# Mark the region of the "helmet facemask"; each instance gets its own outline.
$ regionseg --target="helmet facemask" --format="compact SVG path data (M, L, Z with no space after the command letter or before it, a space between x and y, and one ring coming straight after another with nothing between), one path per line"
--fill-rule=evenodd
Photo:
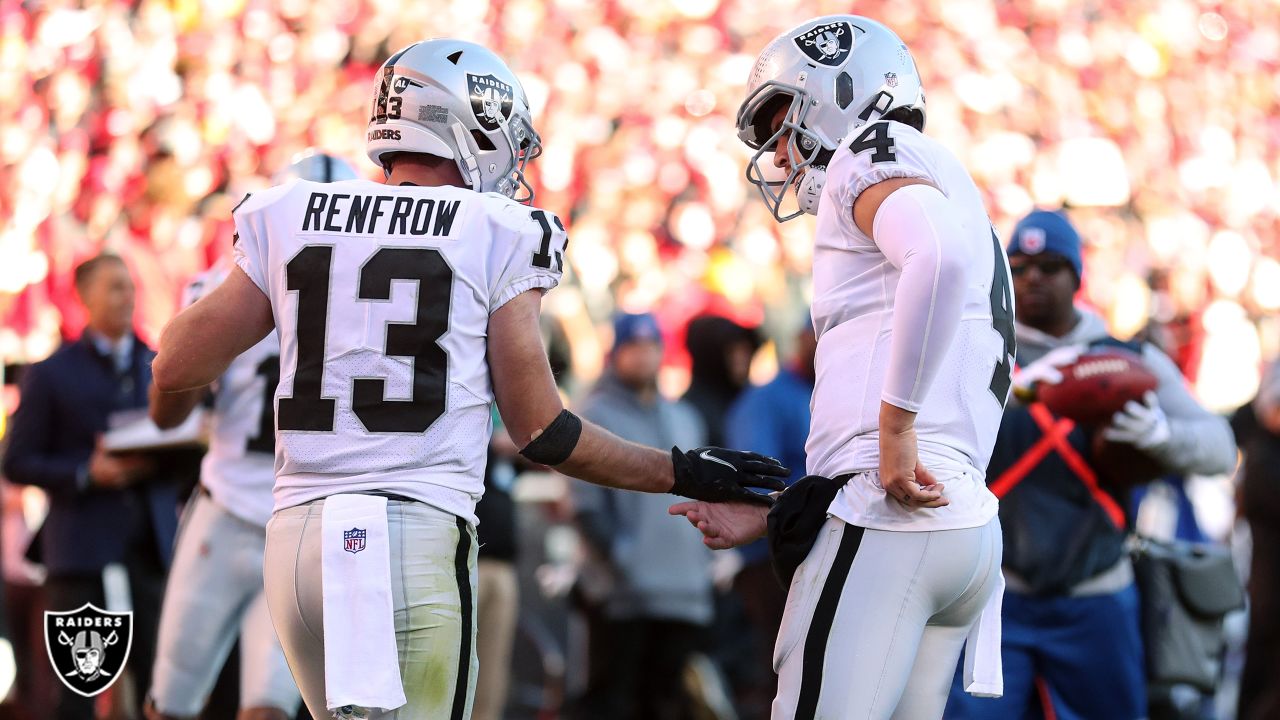
M777 220L786 221L803 212L816 215L828 164L841 143L859 127L902 107L924 115L924 100L918 70L905 45L890 29L871 19L852 15L830 15L812 19L775 37L759 54L747 82L748 94L738 114L738 138L756 151L747 170L748 180L757 186ZM783 131L790 131L791 171L786 180L772 181L760 159L764 153L774 151ZM800 212L783 212L783 199L793 186ZM775 131L771 124L781 107L788 107L781 127ZM791 101L789 107L779 103L779 95Z
M761 85L750 94L739 110L737 126L740 139L755 151L748 164L746 178L758 189L771 213L781 223L807 213L816 213L817 201L825 175L825 165L833 150L825 148L820 136L804 125L812 105L810 93L800 86L771 80ZM773 166L778 143L788 133L790 172L781 180L776 179L777 173L767 169ZM784 213L783 206L789 190L795 187L797 210ZM773 117L786 102L787 111L777 129L772 128Z
M531 204L534 198L534 192L525 175L525 169L528 164L542 154L542 146L540 137L523 115L514 115L508 125L507 135L513 142L515 162L511 175L513 189L510 195L515 202Z

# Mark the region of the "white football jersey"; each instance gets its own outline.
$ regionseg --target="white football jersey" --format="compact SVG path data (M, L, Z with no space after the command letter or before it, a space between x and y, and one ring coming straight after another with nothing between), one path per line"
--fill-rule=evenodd
M1014 349L1012 288L1006 255L993 230L977 187L956 157L937 142L905 124L881 120L859 129L837 149L829 167L817 220L812 315L818 337L811 431L806 447L809 473L829 476L879 470L878 419L890 359L895 298L901 272L854 223L852 206L861 191L890 178L920 178L929 181L951 200L962 223L945 234L946 252L962 252L971 269L959 326L949 348L929 347L929 353L945 352L933 382L919 400L915 425L920 459L946 486L947 508L907 510L886 499L875 472L849 483L831 507L831 513L855 525L885 529L950 529L983 525L997 512L997 501L983 482L1009 390Z
M360 180L324 184L297 181L249 196L235 211L237 263L271 300L281 344L280 380L276 394L276 510L341 492L386 491L426 502L474 523L491 429L490 404L493 400L486 354L489 315L526 290L554 288L561 275L567 238L558 217L502 197L454 187L391 186Z
M278 374L279 345L276 334L272 332L253 347L233 360L216 385L208 451L202 460L201 483L215 500L235 516L264 527L273 509L272 489L274 482L274 395ZM196 301L223 282L231 268L228 264L220 263L192 280L184 290L183 307Z

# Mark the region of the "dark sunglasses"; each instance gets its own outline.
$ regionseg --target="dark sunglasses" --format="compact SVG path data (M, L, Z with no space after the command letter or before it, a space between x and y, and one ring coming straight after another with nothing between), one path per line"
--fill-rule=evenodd
M1059 257L1047 257L1021 261L1016 264L1010 263L1011 274L1016 277L1023 275L1033 267L1038 269L1041 275L1048 276L1072 269L1072 265L1067 259Z

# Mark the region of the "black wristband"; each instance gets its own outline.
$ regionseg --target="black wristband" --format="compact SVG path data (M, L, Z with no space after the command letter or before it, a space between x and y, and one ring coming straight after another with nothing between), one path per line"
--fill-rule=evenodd
M541 465L554 466L567 460L576 446L580 437L582 428L581 420L565 408L540 434L519 452L522 456Z

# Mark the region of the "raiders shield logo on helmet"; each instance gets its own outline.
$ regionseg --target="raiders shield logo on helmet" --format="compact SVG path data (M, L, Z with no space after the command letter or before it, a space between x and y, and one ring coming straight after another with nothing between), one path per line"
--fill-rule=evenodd
M77 610L65 612L45 611L45 637L47 653L59 679L71 690L85 697L92 697L103 692L115 682L126 663L131 648L133 612L107 612L87 603Z
M846 22L840 21L817 26L794 38L796 44L808 57L816 62L830 66L839 66L847 59L853 43L853 26Z
M482 76L467 74L468 86L472 110L481 127L489 131L495 130L511 117L514 95L512 86L498 79L491 74Z

